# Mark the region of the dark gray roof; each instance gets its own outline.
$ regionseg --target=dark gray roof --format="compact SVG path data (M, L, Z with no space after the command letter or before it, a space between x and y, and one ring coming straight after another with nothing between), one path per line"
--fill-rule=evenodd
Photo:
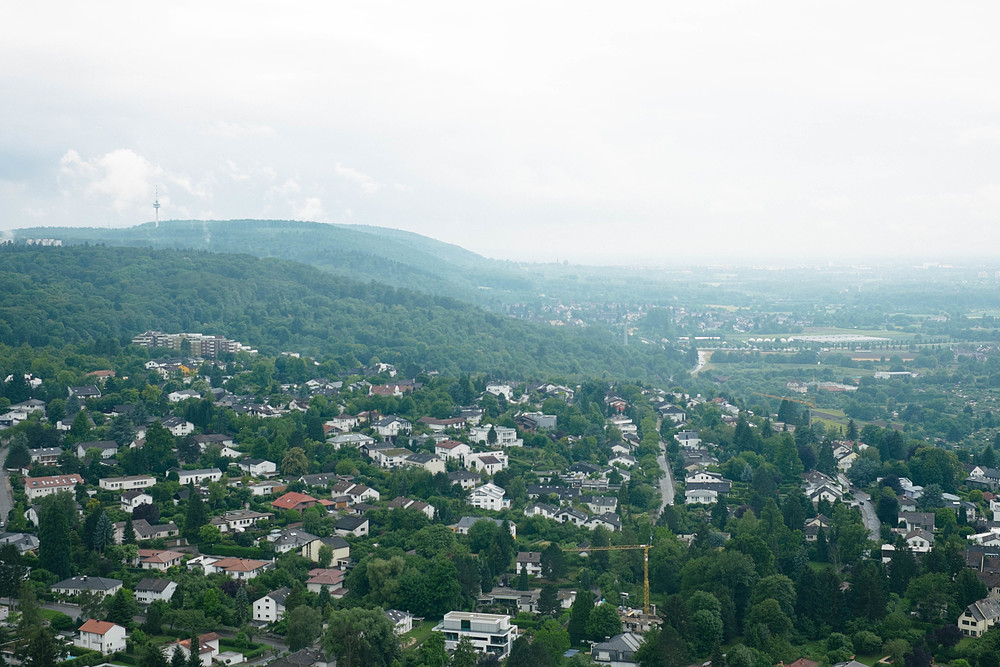
M57 583L50 587L50 589L68 589L98 591L107 591L122 585L122 580L90 576L79 576L66 579Z
M136 587L136 591L148 591L161 593L167 589L172 582L168 579L162 578L155 578L147 577L140 580Z
M269 593L268 593L266 597L269 597L277 602L277 604L284 606L286 600L291 591L288 587L283 587Z
M268 667L311 667L314 665L327 665L327 660L324 654L320 650L307 649L303 649L268 663Z
M349 544L342 536L332 535L320 539L321 543L335 549L349 547Z
M362 525L368 522L367 518L356 516L344 516L337 520L334 526L336 529L353 531Z

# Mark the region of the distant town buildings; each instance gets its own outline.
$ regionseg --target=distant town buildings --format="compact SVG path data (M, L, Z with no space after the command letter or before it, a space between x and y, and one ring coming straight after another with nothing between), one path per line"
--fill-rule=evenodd
M186 352L196 357L215 358L221 353L236 353L241 351L256 352L249 347L237 341L230 340L222 336L210 335L198 333L165 333L157 331L147 331L132 338L133 344L148 348L169 348ZM183 350L187 346L190 350Z

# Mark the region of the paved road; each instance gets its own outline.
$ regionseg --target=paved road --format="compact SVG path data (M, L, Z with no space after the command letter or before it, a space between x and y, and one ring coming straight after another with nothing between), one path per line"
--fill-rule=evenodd
M675 494L674 483L670 466L669 461L666 457L665 443L660 441L660 451L657 458L659 464L665 475L661 478L660 485L660 489L662 501L662 506L673 505Z
M840 481L850 492L857 500L862 513L862 517L865 525L869 531L873 540L879 540L881 536L881 525L876 513L874 505L869 495L863 491L851 485L845 474L841 473L838 476Z
M691 376L696 375L704 368L707 363L708 358L708 354L706 351L698 350L698 361L696 367L690 372Z
M871 534L873 540L879 540L881 535L881 525L876 513L874 506L868 494L858 489L852 487L851 491L858 500L860 505L865 526L866 526Z
M9 513L13 506L12 491L7 471L5 465L8 450L5 446L0 452L0 525L6 526L8 519Z
M81 613L81 609L79 605L70 604L58 602L43 602L39 605L45 609L60 612L69 616L75 620L79 619Z

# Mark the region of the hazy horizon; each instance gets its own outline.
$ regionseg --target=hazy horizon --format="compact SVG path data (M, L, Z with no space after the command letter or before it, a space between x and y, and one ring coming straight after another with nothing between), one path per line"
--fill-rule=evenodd
M153 218L152 202L158 191L161 219L300 219L405 229L502 260L588 264L688 263L690 259L757 264L779 261L973 260L1000 244L1000 92L994 84L1000 48L991 32L1000 7L977 1L948 7L922 2L807 4L789 1L612 6L597 3L511 4L493 8L456 2L270 5L179 2L161 8L117 1L95 6L64 2L12 5L0 30L4 103L0 110L0 229L46 226L130 226Z

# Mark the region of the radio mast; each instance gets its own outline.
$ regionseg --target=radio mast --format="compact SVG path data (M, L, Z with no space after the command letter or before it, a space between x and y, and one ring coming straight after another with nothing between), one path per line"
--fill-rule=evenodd
M160 206L158 199L158 186L155 191L154 200L153 206L155 214L155 227L158 228L158 213Z

